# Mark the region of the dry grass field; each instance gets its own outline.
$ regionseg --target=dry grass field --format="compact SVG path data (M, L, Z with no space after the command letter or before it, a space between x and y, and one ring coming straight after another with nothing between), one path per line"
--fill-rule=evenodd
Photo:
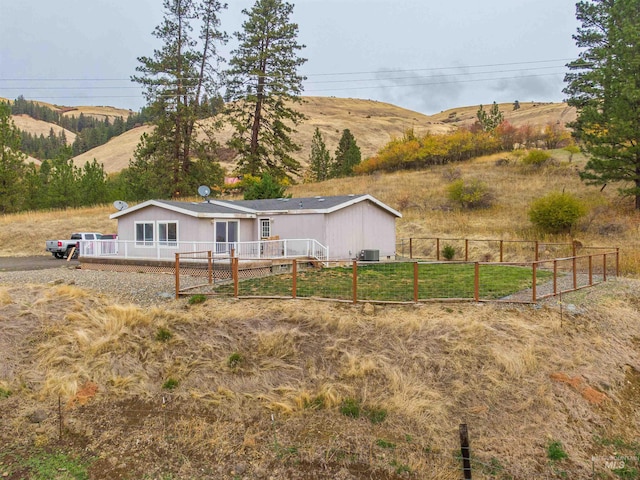
M349 129L354 136L364 158L371 156L394 137L401 137L407 129L413 129L418 136L426 132L445 133L459 126L467 126L475 121L478 106L468 106L449 110L433 115L426 115L381 102L370 100L328 97L304 97L304 103L297 108L308 118L298 129L295 140L303 148L293 156L304 166L308 164L311 142L316 126L321 131L329 152L334 153L344 129ZM74 163L80 167L94 159L103 164L107 173L117 172L128 166L141 134L148 131L150 127L143 127L114 138L109 142L74 158ZM519 110L514 111L512 104L499 104L505 119L515 125L529 124L538 128L550 123L565 123L575 118L575 110L562 103L522 102ZM66 116L84 114L101 119L108 117L112 120L118 116L126 117L130 111L111 107L61 107L39 102L53 109L63 111ZM56 132L59 127L24 116L15 116L14 121L21 130L40 135L44 128L46 136L52 125ZM221 130L217 136L218 141L223 145L231 135L230 127ZM233 169L234 164L223 164L230 173ZM72 141L73 134L69 132L66 137ZM204 121L203 126L207 126L211 122Z
M88 478L229 479L461 479L457 426L465 422L470 429L474 479L638 478L640 447L640 273L637 240L640 215L612 189L582 185L576 171L585 158L554 150L552 163L537 170L524 167L517 154L504 154L417 171L380 174L292 186L293 197L368 192L404 214L397 224L398 238L427 236L578 241L586 245L621 246L622 278L533 307L466 303L405 306L352 305L313 301L211 299L193 306L188 300L166 301L154 308L118 303L94 291L69 284L40 284L36 271L29 287L0 280L0 477L14 479L28 477L39 465L56 465L57 473L83 469ZM115 231L110 207L1 216L0 255L41 255L46 238L65 237L74 230ZM572 192L587 205L590 211L570 237L539 236L526 217L531 200L554 190ZM492 188L493 206L483 210L458 210L447 201L446 186L454 178L480 179Z

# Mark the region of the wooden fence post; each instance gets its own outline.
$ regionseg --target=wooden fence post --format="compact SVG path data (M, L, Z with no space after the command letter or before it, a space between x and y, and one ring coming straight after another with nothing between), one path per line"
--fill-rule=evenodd
M534 250L535 248L534 257L534 261L536 261L536 263L539 259L539 244L537 240L534 243Z
M605 252L603 255L603 281L607 281L607 256Z
M460 424L459 430L461 451L463 468L463 475L465 480L472 480L472 473L470 459L470 451L467 424Z
M553 264L553 292L555 296L557 293L557 259L554 259Z
M293 258L292 269L292 273L293 277L292 282L292 298L296 299L297 293L297 260Z
M465 239L465 262L468 261L468 243L469 243L468 239Z
M413 239L411 236L409 239L409 251L410 259L414 258L413 257Z
M239 270L238 259L237 257L233 257L231 258L232 268L232 275L234 287L234 297L238 299L239 293Z
M589 282L589 286L592 286L593 284L593 274L592 259L592 255L590 254L588 258L588 272Z
M357 261L353 261L353 265L352 266L353 270L353 274L352 278L353 278L352 282L353 294L352 292L353 298L353 303L356 304L357 302L357 272L358 268L357 265Z
M177 301L179 299L180 285L180 274L179 257L180 253L175 253L175 268L174 266L175 272L175 297Z
M212 251L207 251L208 257L208 282L210 286L213 282L213 268Z
M503 261L503 240L500 240L500 263L504 262Z
M440 259L440 239L438 238L436 238L436 260L439 261Z
M532 299L534 303L537 301L537 289L536 291L537 283L537 262L533 262L532 265Z

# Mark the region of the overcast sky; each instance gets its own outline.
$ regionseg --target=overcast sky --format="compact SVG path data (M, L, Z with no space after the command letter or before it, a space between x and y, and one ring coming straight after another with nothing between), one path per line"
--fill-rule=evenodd
M292 18L299 26L299 41L306 46L301 55L308 60L300 72L307 76L304 95L345 97L378 100L427 114L460 106L519 101L562 101L565 97L562 92L565 64L578 55L572 36L577 28L575 0L297 0ZM159 44L151 32L163 19L162 0L0 0L0 97L15 99L18 95L61 105L108 105L139 110L144 104L140 86L129 81L139 63L136 57L151 56ZM223 13L222 28L229 33L239 30L245 17L240 11L253 5L251 0L229 0L229 9ZM225 50L234 48L232 40Z

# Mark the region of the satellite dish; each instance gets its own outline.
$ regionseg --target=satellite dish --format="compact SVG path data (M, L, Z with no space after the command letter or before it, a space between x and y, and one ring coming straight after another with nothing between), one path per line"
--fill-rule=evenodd
M128 208L128 204L124 201L116 200L113 205L119 211L121 211Z
M210 195L211 191L211 190L208 186L204 185L200 185L198 189L198 194L204 198L205 200L209 200L208 199L207 197Z

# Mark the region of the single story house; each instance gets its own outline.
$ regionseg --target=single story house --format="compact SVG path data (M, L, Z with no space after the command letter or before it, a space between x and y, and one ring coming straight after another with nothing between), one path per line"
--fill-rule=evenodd
M395 221L402 214L368 194L354 195L236 201L212 199L201 202L150 200L112 214L109 218L118 220L118 251L121 256L124 246L130 258L161 258L156 254L161 250L165 252L161 257L167 259L175 252L210 250L218 254L228 253L232 248L238 257L267 257L276 253L280 256L312 256L324 260L358 259L362 250L375 252L382 259L395 258L396 236ZM300 249L304 242L306 250Z

